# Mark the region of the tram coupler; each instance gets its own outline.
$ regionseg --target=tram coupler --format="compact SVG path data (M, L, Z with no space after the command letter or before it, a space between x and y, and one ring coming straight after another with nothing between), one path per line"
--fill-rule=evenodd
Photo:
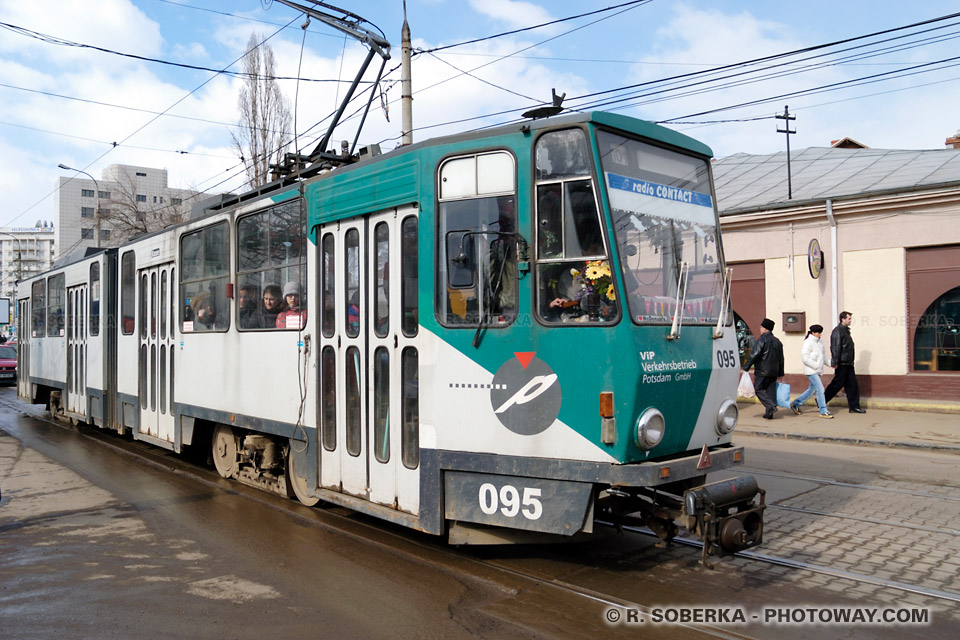
M706 560L708 555L721 557L759 545L762 541L763 523L763 512L765 508L765 490L759 488L756 479L751 476L742 476L705 485L684 492L684 506L687 528L699 535L703 544L702 548L701 563L710 570L714 567ZM759 493L759 505L753 500Z

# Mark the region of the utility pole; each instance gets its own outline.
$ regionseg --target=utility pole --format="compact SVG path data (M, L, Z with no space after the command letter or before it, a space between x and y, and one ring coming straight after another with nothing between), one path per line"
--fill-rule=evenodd
M778 114L774 115L776 119L785 121L784 129L777 128L777 133L784 133L786 137L787 163L788 183L788 199L792 199L792 183L790 161L790 135L795 134L795 130L790 131L790 122L795 120L796 116L789 115L788 105L785 105L785 109L782 115Z
M402 27L402 40L401 49L402 53L401 82L401 89L402 131L401 144L405 146L413 143L411 67L411 55L412 51L410 30L406 16L406 4L404 0L404 21Z

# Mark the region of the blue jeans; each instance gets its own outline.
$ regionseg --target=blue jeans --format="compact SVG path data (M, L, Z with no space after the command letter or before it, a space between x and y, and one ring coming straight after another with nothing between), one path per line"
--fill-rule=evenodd
M810 382L810 384L806 391L805 391L792 402L793 405L799 407L815 393L818 407L820 414L828 414L824 392L824 388L819 375L814 374L807 376Z

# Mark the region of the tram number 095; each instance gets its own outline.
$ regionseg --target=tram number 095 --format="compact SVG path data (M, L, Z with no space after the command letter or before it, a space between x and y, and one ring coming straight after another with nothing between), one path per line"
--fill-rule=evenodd
M733 367L734 368L739 367L740 363L736 353L732 348L728 350L718 350L716 353L717 365L721 368Z
M526 487L522 488L522 497L519 490L511 485L503 485L498 491L496 486L491 483L483 483L479 489L479 505L484 514L493 515L499 510L504 516L512 518L520 514L530 520L536 520L540 518L543 512L542 504L540 500L541 488Z

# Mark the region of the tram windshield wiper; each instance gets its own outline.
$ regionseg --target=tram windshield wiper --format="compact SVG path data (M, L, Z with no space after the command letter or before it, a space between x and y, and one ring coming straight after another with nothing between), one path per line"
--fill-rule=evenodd
M689 264L685 261L680 261L679 266L677 295L675 300L676 307L670 332L667 337L668 341L680 338L680 330L682 325L683 313L689 277Z

